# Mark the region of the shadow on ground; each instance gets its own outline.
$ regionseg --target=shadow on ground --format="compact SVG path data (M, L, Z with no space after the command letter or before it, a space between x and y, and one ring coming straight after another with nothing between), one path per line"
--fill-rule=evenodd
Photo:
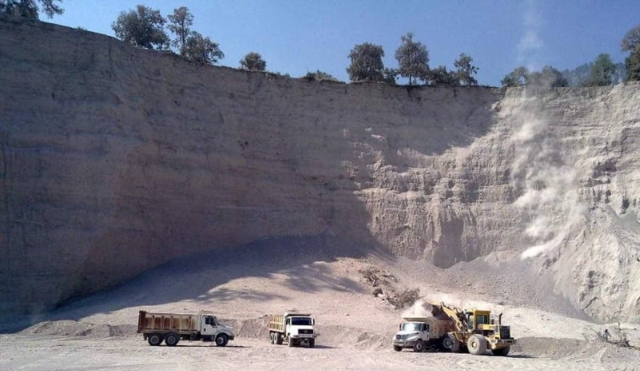
M240 247L203 252L180 258L147 271L121 285L64 304L49 313L19 318L3 325L2 333L17 332L44 321L77 320L98 313L106 314L126 308L151 306L188 300L201 301L232 301L240 298L253 301L284 300L289 298L281 294L250 289L239 290L226 288L216 288L235 279L251 277L269 278L276 274L285 277L284 285L294 291L312 293L326 290L342 292L362 293L366 291L358 282L347 278L335 277L326 266L312 264L318 262L331 262L343 257L359 258L376 251L368 245L338 239L332 236L321 235L312 237L285 237L260 240ZM387 256L380 249L379 256Z

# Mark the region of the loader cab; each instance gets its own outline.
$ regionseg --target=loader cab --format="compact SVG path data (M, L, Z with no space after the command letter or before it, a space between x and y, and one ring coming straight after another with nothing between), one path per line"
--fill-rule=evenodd
M465 312L467 318L467 322L469 330L483 330L485 325L491 325L490 311L470 310Z

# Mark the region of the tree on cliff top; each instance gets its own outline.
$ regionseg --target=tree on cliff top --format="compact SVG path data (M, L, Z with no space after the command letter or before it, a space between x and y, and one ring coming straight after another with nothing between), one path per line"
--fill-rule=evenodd
M547 65L539 72L535 71L530 73L527 77L527 85L537 86L544 87L564 87L568 86L568 82L561 72L551 66Z
M218 60L224 58L224 54L220 49L218 44L214 42L208 37L203 37L200 33L193 31L187 38L184 46L182 47L181 54L189 60L201 63L207 63L214 64L218 62Z
M168 15L169 24L167 27L169 31L173 33L177 37L170 43L183 55L183 49L187 42L188 37L191 35L191 27L193 23L194 16L189 12L188 8L183 6L174 10L173 14Z
M38 6L38 2L40 3L45 14L50 18L51 18L55 15L63 14L64 10L58 5L54 3L58 2L62 2L62 0L0 0L0 13L9 14L16 16L32 19L39 19L39 11L41 10Z
M254 52L250 52L240 61L240 65L242 69L253 71L265 71L266 67L266 62L259 53Z
M422 43L413 41L413 33L410 32L405 35L401 36L401 46L395 51L395 57L398 62L399 67L398 71L401 77L408 77L410 86L417 79L424 81L428 80L429 68L428 64L429 60L429 56L427 48Z
M466 54L462 53L458 59L453 63L456 68L455 76L460 84L469 86L478 84L477 81L473 75L477 74L478 67L472 65L473 59L472 57Z
M368 43L364 43L355 46L351 51L348 57L351 59L351 64L347 69L348 74L351 81L384 81L384 66L382 60L384 53L382 46Z
M621 44L623 51L629 51L630 55L625 60L625 65L627 72L627 80L632 81L640 81L640 24L629 31L624 37Z
M328 73L318 70L315 72L309 72L305 75L301 78L303 78L309 81L339 81L338 79Z
M585 81L584 85L589 86L606 86L614 84L613 78L616 71L616 67L607 53L601 53L596 59L592 65L590 69L590 74L589 79Z
M429 77L429 81L430 85L436 86L440 85L449 86L459 86L459 80L455 71L449 71L445 66L441 65L441 66L430 70Z
M524 86L528 84L529 71L526 67L522 66L516 68L511 72L504 77L501 81L502 87L509 87Z
M143 5L137 5L136 9L121 12L116 21L111 24L117 38L133 45L148 49L165 49L168 47L169 39L163 28L165 23L165 19L161 15L159 10L152 9Z

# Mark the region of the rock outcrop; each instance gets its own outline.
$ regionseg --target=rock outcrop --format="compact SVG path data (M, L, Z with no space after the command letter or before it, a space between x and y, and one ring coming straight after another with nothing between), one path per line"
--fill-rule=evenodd
M310 81L189 63L172 54L135 49L113 38L58 26L4 18L0 20L0 217L2 222L0 310L5 313L32 313L51 308L70 298L108 287L174 258L201 251L234 247L266 238L289 236L330 236L335 254L382 250L414 259L425 259L443 268L496 253L508 259L532 259L533 272L553 278L557 290L588 314L602 319L640 316L640 227L636 218L640 153L640 86L529 91L488 88L410 88L373 84L348 84Z

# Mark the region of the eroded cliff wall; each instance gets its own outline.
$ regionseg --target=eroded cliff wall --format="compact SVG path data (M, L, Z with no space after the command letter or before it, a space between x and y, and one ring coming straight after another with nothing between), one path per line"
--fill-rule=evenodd
M635 86L531 92L485 88L434 88L412 89L375 84L320 83L188 63L173 55L135 49L112 38L48 24L2 19L0 23L0 189L2 229L0 275L3 313L42 311L70 298L113 285L168 260L199 251L230 248L261 239L283 236L331 236L332 252L342 255L381 250L416 259L426 259L443 268L496 253L511 259L532 258L533 268L554 279L558 291L587 313L600 317L639 315L638 276L638 225L636 213L640 89Z

